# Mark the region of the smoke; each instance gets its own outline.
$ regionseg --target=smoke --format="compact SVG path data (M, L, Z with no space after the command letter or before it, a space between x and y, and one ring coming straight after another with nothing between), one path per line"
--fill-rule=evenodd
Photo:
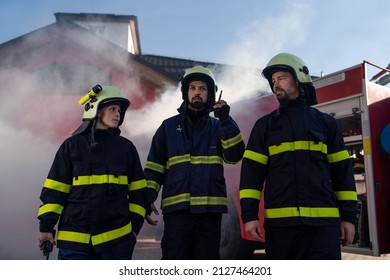
M123 125L129 131L132 136L136 136L142 134L147 134L151 132L149 131L155 130L158 125L159 125L158 120L162 120L178 112L175 110L180 106L181 97L180 88L169 87L164 90L155 102L151 103L140 109L136 110L129 109L126 114L126 120Z
M2 140L0 144L1 156L2 159L0 175L2 179L0 191L0 203L1 207L0 218L0 222L2 226L0 238L0 259L36 259L40 257L37 245L37 235L38 229L37 218L37 213L39 205L39 194L45 178L48 172L49 164L54 156L56 144L51 142L44 138L41 138L27 130L19 130L0 122L0 136Z
M69 76L62 75L67 68L59 69L57 63L47 66L43 63L35 69L19 69L17 65L8 64L3 61L0 67L0 79L2 83L0 109L1 164L0 175L2 179L0 190L0 221L2 228L0 232L0 259L44 259L37 246L38 226L37 212L40 204L39 197L42 186L48 172L56 151L63 140L64 130L69 135L80 121L82 109L77 103L81 93L88 91L90 87L107 79L106 74L80 65L75 69L73 64L69 66ZM237 34L237 42L223 51L224 58L233 66L213 69L219 89L223 91L222 98L229 103L233 115L242 108L234 104L238 101L256 96L269 90L267 82L260 75L260 70L272 56L291 45L298 45L305 41L304 25L308 25L308 18L299 16L308 12L307 7L299 4L295 6L291 4L278 15L252 22L242 27L242 33ZM131 139L137 147L143 165L145 162L152 135L164 119L175 114L182 101L179 86L171 88L166 88L154 103L141 108L133 106L129 109L122 127L122 135ZM136 77L125 85L132 99L134 94L141 93ZM140 234L159 234L160 230L146 224ZM113 60L118 61L124 59L110 55ZM95 47L99 50L97 44L88 44Z
M311 7L298 1L287 1L284 9L274 11L276 15L270 14L269 17L259 19L242 26L239 33L237 35L238 39L224 52L224 59L231 62L234 65L239 65L248 67L259 68L264 67L270 58L280 52L290 52L292 48L300 46L304 43L310 27L310 22L313 15L313 11Z

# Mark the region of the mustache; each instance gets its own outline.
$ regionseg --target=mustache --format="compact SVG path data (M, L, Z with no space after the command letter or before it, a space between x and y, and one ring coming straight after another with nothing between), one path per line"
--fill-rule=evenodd
M203 98L199 96L196 96L191 99L192 102L196 102L203 101Z
M283 92L287 91L283 88L279 86L276 86L274 89L274 91L285 91Z

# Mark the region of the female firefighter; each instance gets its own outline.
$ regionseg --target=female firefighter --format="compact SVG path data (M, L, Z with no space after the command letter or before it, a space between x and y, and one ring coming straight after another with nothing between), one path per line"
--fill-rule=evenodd
M137 235L142 227L146 211L147 192L145 179L137 150L131 141L121 136L119 127L123 122L125 114L130 102L119 89L108 85L102 87L98 85L80 101L84 108L81 126L59 147L48 175L44 183L40 198L43 204L39 208L38 214L40 232L38 239L40 248L46 240L59 248L58 259L84 260L89 259L131 259ZM53 235L54 228L58 221L58 233L56 242Z

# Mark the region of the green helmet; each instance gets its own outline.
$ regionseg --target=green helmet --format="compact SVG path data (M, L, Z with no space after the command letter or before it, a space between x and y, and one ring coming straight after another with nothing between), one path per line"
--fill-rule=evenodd
M209 69L202 66L196 66L186 71L181 81L181 87L182 97L184 102L188 102L188 90L190 81L197 80L204 81L208 86L208 92L207 109L211 109L215 102L215 96L218 89L217 85L215 83L215 79L213 73Z
M296 56L288 53L280 53L272 58L268 63L266 67L263 69L262 74L268 81L270 85L272 92L273 90L272 76L275 72L282 71L286 71L291 73L298 82L300 86L300 92L305 95L310 105L317 104L316 92L312 82L312 79L309 73L309 69L308 68L303 61L303 60Z
M118 88L111 86L103 86L101 87L97 85L85 96L80 100L80 104L85 104L82 119L84 121L92 120L96 118L98 110L104 107L115 104L119 105L121 108L121 115L120 120L118 124L118 128L121 125L124 119L125 113L130 104L130 102L125 96ZM83 103L82 100L88 100ZM98 87L97 91L93 90Z

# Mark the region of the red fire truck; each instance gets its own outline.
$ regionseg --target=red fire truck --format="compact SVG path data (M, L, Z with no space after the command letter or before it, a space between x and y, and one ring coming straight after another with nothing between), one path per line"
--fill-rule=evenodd
M359 213L359 219L357 227L358 237L357 243L343 248L347 252L376 256L390 252L390 176L386 173L390 171L390 88L383 86L390 81L390 70L365 61L364 62L349 68L314 79L313 82L317 92L318 103L315 107L334 116L343 131L345 144L354 162L354 172L358 195ZM251 237L246 234L239 216L240 211L238 195L239 174L240 164L233 167L226 166L226 175L231 200L229 214L225 216L221 250L222 256L226 258L246 258L259 243L255 243ZM258 118L277 108L278 104L276 98L272 95L266 95L261 97L241 102L232 106L247 108L239 111L236 107L233 111L241 112L234 117L241 129L245 141L247 141L251 128ZM378 73L369 80L368 76L369 70ZM262 204L261 202L260 213L261 220Z

